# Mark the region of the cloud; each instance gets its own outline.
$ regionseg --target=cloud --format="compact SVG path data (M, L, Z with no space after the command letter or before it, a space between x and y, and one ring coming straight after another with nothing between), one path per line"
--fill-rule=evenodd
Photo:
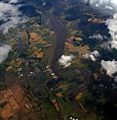
M18 0L10 0L9 3L18 3Z
M101 34L94 34L94 35L89 37L90 39L94 39L103 41L104 38L103 37Z
M6 44L3 44L5 45L0 46L0 64L7 58L9 53L11 50L12 49L10 45Z
M107 42L103 42L100 46L101 48L106 49L110 51L111 49L111 42L109 41L105 41Z
M106 74L110 76L111 78L113 74L117 73L117 61L114 60L110 61L106 61L102 60L101 62L102 70L103 68L106 72Z
M117 84L117 75L114 79L114 83L115 81Z
M6 3L4 2L0 2L0 21L3 21L1 22L2 24L0 26L0 30L3 31L4 34L7 33L10 28L13 28L17 26L17 24L18 24L26 22L26 17L24 16L23 15L19 10L20 5L15 5L11 3L16 3L19 1L15 0L10 0L10 1Z
M105 24L108 26L109 32L112 38L113 39L109 41L108 44L107 48L110 49L117 49L117 0L80 0L85 3L89 3L89 4L92 8L96 9L102 13L100 14L104 13L108 15L113 15L113 17L107 20ZM91 36L95 38L97 37L101 37L97 39L102 39L101 36ZM104 43L105 44L100 47L103 47L104 45L104 49L106 44Z
M106 23L107 27L108 25L109 32L111 36L112 40L110 41L109 41L111 45L111 48L117 49L117 13L115 14L114 14L112 18L107 20Z
M61 66L67 67L71 65L72 59L75 58L72 54L71 55L67 56L69 55L62 55L58 62L59 62Z
M117 0L79 0L84 3L88 3L93 9L97 9L102 13L113 14L116 10L117 12L116 4L117 6Z
M96 61L97 59L100 55L98 51L96 50L95 50L89 54L86 54L82 56L86 59L91 59L92 61Z

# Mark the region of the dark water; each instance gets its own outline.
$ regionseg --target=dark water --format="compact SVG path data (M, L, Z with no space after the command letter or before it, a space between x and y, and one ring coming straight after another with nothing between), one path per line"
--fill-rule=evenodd
M19 9L25 16L32 17L40 15L36 12L36 11L35 7L32 5L24 5L20 7Z
M57 71L57 65L56 67L59 58L64 54L64 44L66 40L66 37L67 31L64 25L60 20L60 19L53 15L52 15L50 19L50 24L56 35L56 46L54 52L52 63L52 67L51 65L53 71L56 73Z

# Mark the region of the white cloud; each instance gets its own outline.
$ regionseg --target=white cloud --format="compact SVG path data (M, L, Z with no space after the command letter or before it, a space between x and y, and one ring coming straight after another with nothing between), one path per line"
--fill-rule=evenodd
M102 60L101 63L102 68L105 70L108 75L112 77L113 74L117 73L117 61L114 60L110 61L106 61Z
M95 49L92 53L92 55L96 56L94 57L99 57L99 52L96 50Z
M117 49L117 40L113 40L111 43L111 47Z
M117 84L117 75L114 79L114 83L115 81Z
M0 47L0 63L1 63L7 58L9 53L11 50L12 49L10 45L6 44L5 44L1 46Z
M97 9L102 13L103 11L103 13L112 14L116 11L117 11L117 6L116 8L117 2L117 0L80 0L80 1L85 3L89 3L89 4L92 8Z
M14 5L11 3L15 3L18 1L16 0L11 0L7 3L3 2L0 2L0 21L3 21L3 24L1 24L0 29L1 30L2 30L4 34L7 33L10 28L13 28L17 26L17 24L24 23L26 21L26 17L24 16L23 15L19 10L19 6L21 5Z
M99 46L102 48L106 49L111 50L111 42L110 41L108 42L104 42Z
M112 3L117 4L117 0L110 0L111 2Z
M18 0L10 0L9 3L18 3Z
M93 5L99 7L97 6L105 5L110 7L111 6L115 4L117 4L117 0L81 0L86 3L89 2L90 5Z
M94 39L103 41L103 36L100 34L94 34L94 35L89 37L90 39Z
M117 13L113 15L113 18L107 20L106 23L108 27L110 35L111 35L112 39L113 40L109 41L111 45L111 48L117 49Z
M70 55L62 55L58 62L59 62L61 66L66 67L70 66L73 58L75 58L72 54Z
M98 51L96 50L95 50L89 54L86 54L82 56L86 59L91 59L92 61L96 61L97 59L100 55Z
M107 20L106 22L106 26L107 25L110 32L109 32L112 38L112 40L108 42L109 47L108 45L107 48L112 49L117 49L117 0L81 0L82 2L87 3L89 2L89 5L95 9L99 9L97 10L100 11L102 13L104 13L108 15L113 15L113 16L112 18ZM103 46L102 44L102 48L104 46L105 48L105 44ZM94 36L92 37L96 37L98 36ZM98 38L99 36L101 40L101 38L99 35Z

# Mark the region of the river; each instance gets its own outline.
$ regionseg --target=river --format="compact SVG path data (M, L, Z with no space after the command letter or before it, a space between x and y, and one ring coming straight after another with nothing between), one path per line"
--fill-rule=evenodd
M59 59L64 53L64 44L66 40L67 31L64 25L58 17L54 15L51 15L51 17L49 23L52 28L54 31L56 35L56 44L53 55L52 63L51 67L54 73L57 74L58 73L57 68L57 63Z

